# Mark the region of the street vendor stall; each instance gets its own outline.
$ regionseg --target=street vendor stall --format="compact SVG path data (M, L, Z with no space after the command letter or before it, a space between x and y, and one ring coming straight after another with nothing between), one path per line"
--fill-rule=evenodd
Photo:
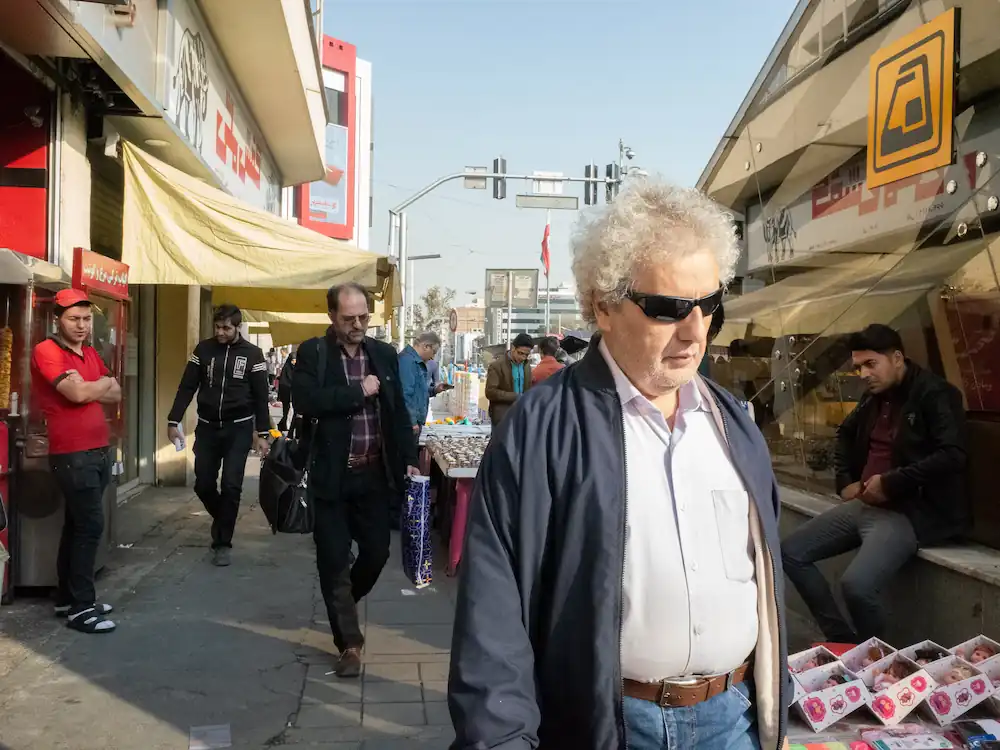
M49 470L47 428L44 417L31 395L30 362L32 348L51 334L54 293L71 285L87 290L95 304L94 344L114 376L121 378L125 356L128 268L114 261L76 247L74 254L74 273L71 278L61 267L6 249L0 249L0 310L4 316L0 337L0 502L4 503L9 526L0 533L0 542L12 556L0 583L0 595L5 603L12 599L15 586L38 587L56 585L56 554L64 518L64 500ZM104 497L105 528L97 559L98 568L103 566L114 523L115 485L110 485ZM113 448L121 440L123 422L121 405L107 408Z
M448 542L448 575L455 575L461 558L472 488L482 456L490 439L491 429L490 425L460 424L433 424L424 426L420 439L422 472L429 475L431 461L436 466L444 481L438 497L439 506L444 512L441 517L442 527Z

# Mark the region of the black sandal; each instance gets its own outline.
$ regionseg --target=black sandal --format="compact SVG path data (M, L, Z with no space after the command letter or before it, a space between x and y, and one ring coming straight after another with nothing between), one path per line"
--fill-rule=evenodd
M102 605L96 605L70 612L67 617L67 627L85 633L91 634L110 633L117 627L114 622L104 617L100 612Z
M54 613L56 617L67 617L72 609L72 605L58 605L54 607ZM110 614L113 610L113 606L105 603L99 603L94 605L99 615L105 615Z

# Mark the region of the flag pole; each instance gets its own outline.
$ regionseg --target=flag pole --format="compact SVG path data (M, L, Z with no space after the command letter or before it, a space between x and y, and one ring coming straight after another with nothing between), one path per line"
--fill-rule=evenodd
M550 317L550 277L549 268L547 265L545 269L546 285L545 322L546 335L551 334ZM549 239L551 242L551 210L546 210L546 225L549 231Z

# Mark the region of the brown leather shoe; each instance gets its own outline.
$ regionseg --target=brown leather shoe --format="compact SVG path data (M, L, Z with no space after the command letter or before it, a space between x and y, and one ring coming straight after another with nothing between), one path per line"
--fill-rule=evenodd
M361 673L362 662L361 655L361 649L356 647L351 647L346 649L342 652L334 670L336 675L341 678L358 678Z

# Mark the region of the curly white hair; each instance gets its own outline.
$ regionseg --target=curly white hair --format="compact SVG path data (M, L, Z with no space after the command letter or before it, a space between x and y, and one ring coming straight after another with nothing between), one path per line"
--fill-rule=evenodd
M572 239L572 266L583 317L592 324L596 319L595 306L600 303L616 304L624 300L642 266L708 250L714 254L719 266L721 283L727 284L732 280L740 252L733 217L718 204L696 189L678 187L654 178L635 180L610 204L593 214L580 218Z

